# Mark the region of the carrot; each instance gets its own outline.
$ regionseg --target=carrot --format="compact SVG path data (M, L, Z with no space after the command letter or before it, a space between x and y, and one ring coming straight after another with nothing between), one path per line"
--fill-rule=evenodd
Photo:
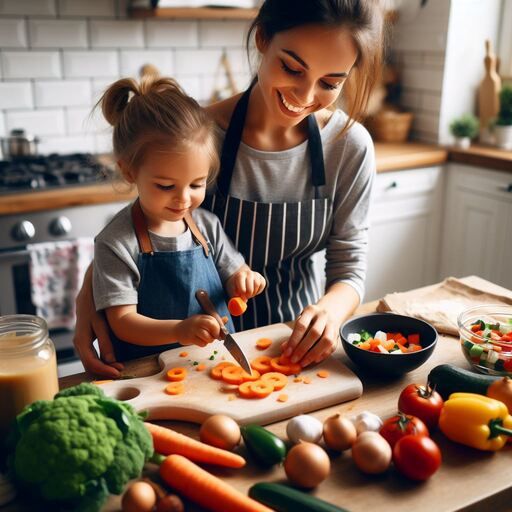
M299 364L295 363L291 363L287 358L282 356L276 357L271 359L270 363L271 367L274 371L288 375L297 374L301 372L302 368Z
M286 402L288 399L289 398L287 394L280 394L277 399L277 401L282 402Z
M272 370L270 363L271 359L269 356L261 356L256 358L251 361L251 366L253 369L258 371L263 374Z
M228 309L232 316L240 316L245 312L247 308L247 304L246 303L242 298L238 297L233 297L229 300L228 305Z
M303 383L305 384L309 384L311 383L311 379L308 377L304 377L303 379Z
M232 365L234 366L228 366L222 369L222 380L227 383L232 384L241 384L244 380L243 375L244 371L241 367Z
M303 381L303 378L301 377L295 377L293 380L293 382L297 382L298 383Z
M317 372L317 376L321 378L325 378L329 377L330 373L329 371L325 370L320 370Z
M178 395L184 393L185 389L184 384L181 380L177 382L172 382L166 386L165 390L165 394L166 393L170 395Z
M106 380L97 380L90 382L93 384L99 386L108 383L113 382L113 380L112 379L108 379Z
M180 455L170 455L160 464L159 472L162 479L165 483L192 501L213 512L272 512L271 509L240 492L226 482L206 471Z
M254 381L259 380L261 375L258 371L253 369L252 374L250 374L244 370L242 374L243 381L245 382L250 381Z
M188 356L188 352L184 351L179 353L179 357L180 357L184 358Z
M207 368L206 364L202 363L201 363L196 366L196 371L203 371Z
M251 382L250 388L255 397L260 398L264 398L269 395L274 391L274 387L272 383L260 380L258 381Z
M167 380L172 381L183 381L187 374L187 372L186 368L182 367L176 367L168 370L166 374Z
M221 362L211 369L210 374L210 376L214 379L218 380L222 379L222 371L225 367L230 366L235 366L234 363L228 362Z
M225 450L211 446L167 428L150 423L145 422L146 427L152 436L155 451L164 455L175 454L183 455L193 461L235 468L241 468L246 464L245 459L241 456Z
M278 391L282 389L287 385L288 381L287 376L281 373L277 372L268 372L261 377L261 381L272 383L274 387L274 391Z
M268 348L272 345L272 340L268 338L261 338L257 340L256 344L256 348L261 349L259 350L264 350Z
M420 335L418 334L409 334L407 337L409 344L415 344L419 345L420 343Z
M239 394L244 398L254 398L254 394L251 388L251 386L253 382L251 381L246 381L239 385L238 390Z

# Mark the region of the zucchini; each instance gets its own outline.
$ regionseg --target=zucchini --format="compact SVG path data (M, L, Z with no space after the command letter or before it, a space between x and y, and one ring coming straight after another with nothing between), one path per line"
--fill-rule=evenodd
M278 512L347 512L347 510L327 502L316 497L283 484L275 483L262 482L254 485L249 489L249 496L254 499Z
M282 439L263 427L255 424L251 424L241 427L241 431L247 450L260 465L268 467L282 462L285 458L287 451L286 445Z
M459 392L465 392L486 395L488 387L501 377L479 374L463 369L450 364L443 364L435 367L431 370L428 376L428 384L432 387L446 400L452 393Z

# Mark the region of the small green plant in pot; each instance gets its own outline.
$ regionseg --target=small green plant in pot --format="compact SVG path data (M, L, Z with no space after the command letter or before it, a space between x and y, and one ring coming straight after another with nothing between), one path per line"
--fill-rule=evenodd
M501 148L508 150L512 150L512 86L504 86L500 93L500 109L494 125L494 131L497 145Z
M479 131L479 121L473 114L466 114L454 120L453 120L449 127L451 133L455 139L455 146L463 148L468 148L472 138L476 137Z

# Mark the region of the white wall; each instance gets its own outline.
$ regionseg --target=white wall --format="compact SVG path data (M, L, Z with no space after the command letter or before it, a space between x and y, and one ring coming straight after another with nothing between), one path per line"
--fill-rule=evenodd
M57 152L107 152L111 147L109 130L98 114L90 118L91 109L107 86L120 77L129 76L137 77L141 65L151 63L158 67L162 74L174 76L190 95L201 101L208 101L214 86L214 78L222 52L226 50L239 89L246 87L250 77L244 45L244 41L249 22L237 21L127 19L126 13L127 0L0 0L0 136L4 136L13 128L25 128L28 132L41 137L40 151L44 153Z

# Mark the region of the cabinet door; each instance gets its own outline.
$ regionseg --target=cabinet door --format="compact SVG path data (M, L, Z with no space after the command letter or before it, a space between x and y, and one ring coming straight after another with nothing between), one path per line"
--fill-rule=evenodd
M512 288L512 192L507 191L512 181L512 174L469 166L450 164L446 197L446 213L443 237L441 273L443 277L452 276L460 277L468 275L477 275L507 288Z
M395 291L403 291L431 284L437 280L442 194L442 178L441 167L429 168L378 174L374 189L370 218L371 222L369 238L368 268L366 284L366 301L373 300Z

